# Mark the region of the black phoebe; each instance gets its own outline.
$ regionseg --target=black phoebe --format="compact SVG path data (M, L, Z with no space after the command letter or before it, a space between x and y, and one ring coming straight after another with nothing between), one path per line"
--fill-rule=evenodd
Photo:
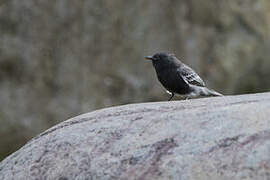
M169 101L174 97L175 93L186 96L186 100L191 97L206 96L221 96L223 95L213 90L208 89L205 85L204 81L189 67L176 58L174 54L162 53L157 53L152 56L147 56L144 58L151 60L156 72L158 79L168 92L171 96L168 101Z

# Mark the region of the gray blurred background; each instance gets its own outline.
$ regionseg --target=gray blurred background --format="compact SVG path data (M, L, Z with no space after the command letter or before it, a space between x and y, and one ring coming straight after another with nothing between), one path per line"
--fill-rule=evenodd
M134 1L84 0L79 1L71 0L0 0L0 100L1 104L0 115L0 160L16 150L32 137L52 126L71 117L101 108L130 103L134 103L167 100L168 96L156 79L154 70L150 62L146 61L143 57L159 51L165 51L173 53L184 62L194 68L205 80L208 86L227 95L268 91L270 87L269 77L270 73L270 0L151 0L147 1L141 0Z

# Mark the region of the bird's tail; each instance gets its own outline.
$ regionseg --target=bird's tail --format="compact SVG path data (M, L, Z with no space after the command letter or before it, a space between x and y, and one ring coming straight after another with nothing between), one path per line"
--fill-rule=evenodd
M213 90L209 89L205 87L205 88L202 89L201 94L203 96L224 96L222 94Z

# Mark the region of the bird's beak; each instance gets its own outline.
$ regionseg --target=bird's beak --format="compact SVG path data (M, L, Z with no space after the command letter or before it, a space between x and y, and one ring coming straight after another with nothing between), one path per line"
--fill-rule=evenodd
M148 60L153 60L153 57L151 56L145 56L144 58Z

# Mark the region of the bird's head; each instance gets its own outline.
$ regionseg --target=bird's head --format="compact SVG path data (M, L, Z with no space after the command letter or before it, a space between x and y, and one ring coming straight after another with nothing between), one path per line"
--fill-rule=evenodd
M157 53L152 56L146 56L145 59L150 60L151 60L155 68L161 68L165 67L163 68L170 66L174 66L175 64L176 58L174 54L172 54L161 52L162 53Z
M175 56L172 54L167 53L163 52L160 52L162 53L157 53L152 56L145 56L145 59L155 61L164 61L169 60L171 56Z

